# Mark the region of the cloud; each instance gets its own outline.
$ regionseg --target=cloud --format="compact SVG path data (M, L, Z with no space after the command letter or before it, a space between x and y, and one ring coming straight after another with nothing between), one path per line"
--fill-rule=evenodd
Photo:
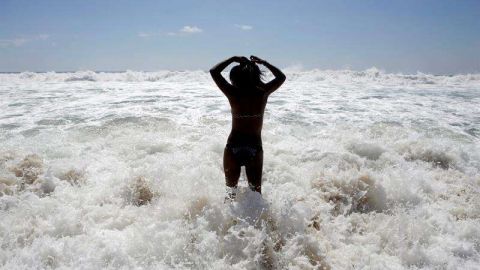
M196 26L187 26L189 25L185 26L181 29L180 30L181 33L192 34L196 33L200 33L204 31L203 30Z
M243 25L235 24L234 26L244 31L249 31L253 29L253 27L249 25Z
M138 35L138 37L143 38L149 38L157 35L159 34L149 33L144 32L140 32L136 35Z
M139 32L137 35L138 37L143 38L147 38L164 35L171 36L182 36L196 34L203 32L203 29L200 28L196 26L191 26L187 25L182 27L182 28L175 32L157 33Z
M40 34L36 36L36 39L43 40L47 40L50 36L47 34Z
M19 47L25 44L28 40L24 38L16 38L12 39L0 39L0 47L4 47L2 48L9 47Z
M1 48L12 47L20 47L30 42L38 40L43 40L41 41L47 40L50 36L46 34L40 34L38 35L26 37L20 37L9 39L0 39L0 46Z
M166 35L171 36L183 36L195 34L198 34L204 31L200 28L196 26L191 26L187 25L185 26L184 26L179 30L175 32L167 32Z

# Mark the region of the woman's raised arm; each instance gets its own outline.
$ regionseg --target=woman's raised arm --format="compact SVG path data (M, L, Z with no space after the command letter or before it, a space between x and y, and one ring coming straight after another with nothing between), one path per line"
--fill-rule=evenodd
M252 55L250 58L252 62L258 63L263 65L266 67L271 71L275 78L271 81L265 84L265 90L269 93L271 93L278 89L284 82L286 78L285 74L279 69L266 61Z
M234 62L238 62L240 63L244 61L248 61L249 60L245 57L233 56L219 63L210 69L210 73L214 81L223 93L227 96L231 94L233 90L233 86L229 83L227 81L221 74L222 71L229 65Z

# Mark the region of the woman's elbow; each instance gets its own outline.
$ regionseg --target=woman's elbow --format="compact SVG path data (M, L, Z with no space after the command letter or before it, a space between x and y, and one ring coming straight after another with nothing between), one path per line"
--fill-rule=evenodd
M213 66L213 67L209 70L210 74L214 75L213 74L219 73L217 66Z

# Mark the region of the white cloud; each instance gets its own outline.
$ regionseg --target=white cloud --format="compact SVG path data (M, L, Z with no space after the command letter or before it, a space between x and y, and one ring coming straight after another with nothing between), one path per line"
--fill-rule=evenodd
M43 40L47 40L50 36L47 34L40 34L36 36L36 39Z
M187 35L196 34L203 32L203 29L200 28L196 26L191 26L187 25L175 32L166 32L160 33L162 32L156 33L140 32L136 35L141 38L148 38L162 35L173 36L183 36Z
M196 26L187 26L189 25L185 26L181 29L180 30L181 33L190 34L199 33L203 32L203 30Z
M243 25L235 24L234 26L244 31L248 31L253 29L254 28L250 25Z
M147 38L152 37L158 35L153 33L139 32L138 35L138 37L143 38Z
M13 39L0 39L0 47L4 47L2 48L9 47L19 47L23 45L28 42L28 40L24 38L15 38Z
M37 40L41 40L43 41L48 39L50 35L44 34L40 34L38 35L26 37L20 37L9 39L0 39L0 47L4 48L9 47L20 47L30 42Z

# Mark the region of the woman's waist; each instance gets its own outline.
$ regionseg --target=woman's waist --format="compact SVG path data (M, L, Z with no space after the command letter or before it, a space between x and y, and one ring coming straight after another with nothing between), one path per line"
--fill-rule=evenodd
M256 137L260 138L263 125L263 121L262 119L256 120L258 119L252 120L254 119L234 119L232 122L231 130L231 134L238 134L238 136L250 137L254 138Z
M261 133L248 133L241 131L240 131L233 129L230 134L228 138L227 143L231 144L232 145L252 145L261 146L262 144Z

